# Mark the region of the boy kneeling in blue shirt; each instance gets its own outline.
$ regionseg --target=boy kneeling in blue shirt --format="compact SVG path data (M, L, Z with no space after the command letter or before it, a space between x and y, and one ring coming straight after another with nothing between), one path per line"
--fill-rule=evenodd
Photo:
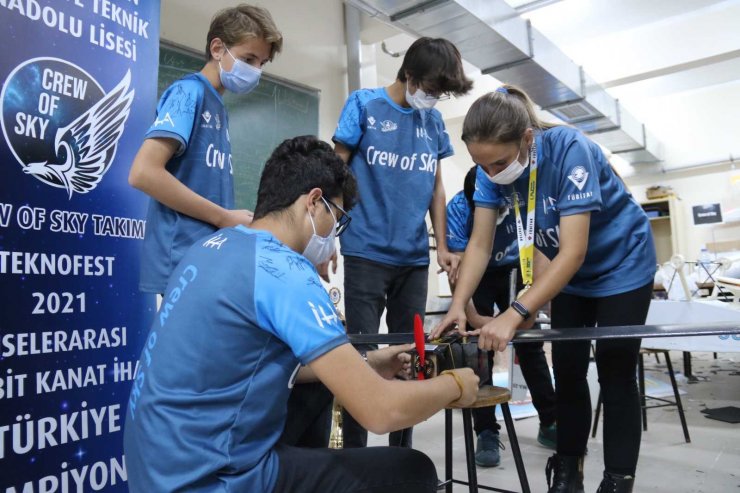
M419 423L451 403L463 406L474 402L479 380L469 368L426 381L404 381L393 378L408 363L407 346L382 349L367 354L367 363L351 345L326 291L322 288L315 266L333 255L335 239L350 224L347 212L356 201L356 182L344 163L327 144L312 137L299 137L284 141L270 156L261 178L253 225L222 229L197 241L174 271L164 295L162 307L147 337L129 402L125 431L125 451L131 492L176 491L364 491L434 491L438 483L433 463L423 453L411 449L380 447L341 450L300 448L278 443L286 421L288 398L295 383L320 380L361 424L375 433L385 433Z

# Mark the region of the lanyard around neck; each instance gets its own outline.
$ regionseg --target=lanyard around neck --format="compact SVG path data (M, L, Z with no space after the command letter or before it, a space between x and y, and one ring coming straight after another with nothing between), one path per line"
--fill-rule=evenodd
M536 191L537 171L537 155L536 144L534 141L530 148L530 155L529 160L530 172L528 184L527 203L526 231L522 222L518 193L514 192L513 196L514 208L515 213L520 264L525 291L533 284L534 233L535 219Z

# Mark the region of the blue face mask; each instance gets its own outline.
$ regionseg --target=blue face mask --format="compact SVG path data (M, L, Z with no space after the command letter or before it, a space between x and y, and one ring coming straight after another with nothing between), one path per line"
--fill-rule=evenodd
M231 71L228 72L224 70L219 60L220 75L220 79L223 86L228 90L237 94L246 94L253 90L258 85L262 71L234 57L227 48L225 48L227 53L231 56L234 61Z

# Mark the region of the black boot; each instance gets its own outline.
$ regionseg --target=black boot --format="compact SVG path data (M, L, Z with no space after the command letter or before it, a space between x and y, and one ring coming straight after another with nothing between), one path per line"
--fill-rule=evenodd
M604 472L604 477L596 493L632 493L634 482L634 476L614 474L606 472Z
M546 474L548 486L548 493L584 493L583 478L583 456L566 456L555 454L549 458L546 467Z

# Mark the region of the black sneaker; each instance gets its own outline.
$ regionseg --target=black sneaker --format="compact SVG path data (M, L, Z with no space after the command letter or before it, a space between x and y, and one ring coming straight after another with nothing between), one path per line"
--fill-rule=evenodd
M481 467L497 467L500 463L500 453L499 449L504 447L500 441L499 433L491 430L483 430L478 436L475 457L476 464Z

